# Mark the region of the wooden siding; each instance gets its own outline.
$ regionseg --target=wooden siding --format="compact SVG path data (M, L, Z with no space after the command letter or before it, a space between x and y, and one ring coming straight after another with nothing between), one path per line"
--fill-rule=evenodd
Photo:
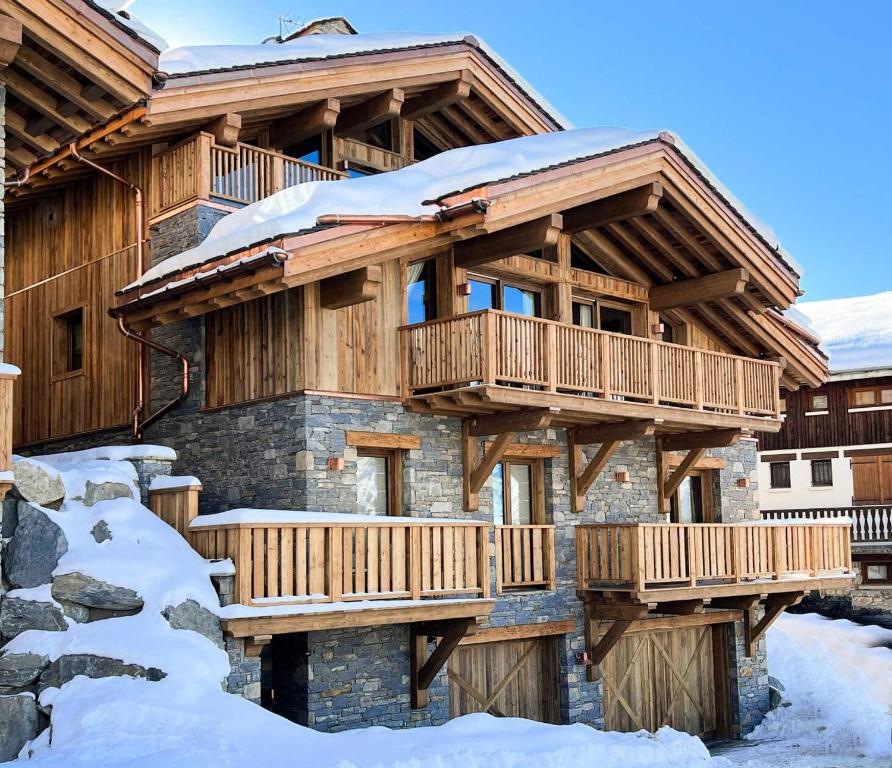
M805 389L783 393L786 403L786 417L782 429L776 434L759 433L760 450L802 449L854 445L867 445L892 442L892 410L866 410L859 412L849 413L849 391L867 385L892 385L892 376L878 379L829 382L818 390ZM828 413L824 415L805 416L809 406L809 395L816 392L825 393L828 397Z
M865 456L855 456L851 458L851 463L853 475L853 505L878 505L892 503L892 449L887 455Z
M133 406L137 349L118 332L106 309L113 304L115 290L132 280L137 272L132 192L108 178L89 177L27 205L10 209L6 222L6 360L21 367L23 373L16 385L14 441L16 445L126 424ZM78 307L84 308L84 362L81 374L55 375L52 369L54 315ZM111 169L138 184L145 182L146 155L135 154L123 161L108 165Z
M401 310L400 266L396 261L383 264L383 282L380 295L375 300L336 310L323 309L320 305L318 283L257 299L209 314L206 334L208 370L207 407L214 407L309 389L366 394L397 395L398 328Z

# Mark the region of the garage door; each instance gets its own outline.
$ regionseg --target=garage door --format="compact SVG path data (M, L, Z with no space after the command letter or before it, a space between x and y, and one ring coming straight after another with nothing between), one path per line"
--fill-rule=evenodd
M724 625L708 625L661 631L635 632L622 637L602 665L605 705L605 725L608 730L627 731L647 730L654 731L665 725L706 738L728 735L724 716L728 697L723 684L726 679L724 643Z
M487 712L495 716L520 717L548 723L559 723L557 637L473 644L457 648L449 659L448 666L450 717L479 712Z

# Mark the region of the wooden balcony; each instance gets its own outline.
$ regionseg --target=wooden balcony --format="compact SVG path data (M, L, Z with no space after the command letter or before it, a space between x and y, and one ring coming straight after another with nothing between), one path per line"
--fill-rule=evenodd
M762 511L763 518L768 520L799 521L830 521L851 522L851 543L859 549L864 546L888 544L892 544L892 504L856 507L822 508Z
M496 592L501 593L514 590L541 589L554 590L556 577L555 560L555 525L501 525L495 527L496 577Z
M418 410L471 415L533 407L559 409L560 415L553 423L569 425L619 419L657 419L666 431L714 428L776 430L779 426L779 364L631 336L617 334L492 310L487 310L401 328L402 394Z
M0 500L1 502L12 485L11 471L12 467L13 406L13 389L15 380L18 376L17 369L0 364Z
M196 200L205 200L240 207L265 198L285 188L309 181L343 179L347 174L333 169L295 159L283 154L241 143L232 148L216 145L211 134L199 133L152 158L152 178L149 217L153 219L176 210L181 206Z

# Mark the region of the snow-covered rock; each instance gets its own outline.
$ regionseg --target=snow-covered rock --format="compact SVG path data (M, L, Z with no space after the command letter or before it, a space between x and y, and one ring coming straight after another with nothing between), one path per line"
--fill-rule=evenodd
M88 507L92 506L101 501L107 501L119 498L134 498L133 489L130 483L112 481L108 481L97 483L87 480L85 484L85 489L83 497L83 504Z
M202 635L219 647L224 648L223 635L219 617L190 598L176 606L168 606L162 613L172 628L180 630L190 630Z
M25 500L41 506L47 507L60 502L64 495L65 489L59 471L49 465L37 460L28 458L20 459L13 462L12 470L14 479L13 492Z
M49 631L60 631L67 628L67 622L61 609L55 602L34 600L17 597L15 591L6 595L0 603L0 639L9 640L30 629Z
M82 612L78 611L73 617L79 621L95 621L123 614L130 615L141 610L145 601L132 589L117 586L81 573L74 572L56 576L52 585L52 597L67 608L70 603L87 610Z
M22 694L0 696L0 736L0 763L15 759L24 745L38 735L38 715L36 701L33 694L26 693Z
M50 511L39 508L28 502L21 502L16 506L17 523L12 537L7 546L3 561L4 570L8 579L15 587L24 588L36 587L51 581L53 572L61 558L68 549L67 539L62 529L50 516Z
M76 677L83 676L93 679L122 676L145 679L151 681L162 680L166 675L163 671L153 667L146 668L138 664L126 663L121 660L93 654L66 654L52 661L40 676L39 692L49 688L59 688Z
M19 653L0 652L0 693L16 693L26 688L36 682L49 662L48 658L44 655L29 652Z

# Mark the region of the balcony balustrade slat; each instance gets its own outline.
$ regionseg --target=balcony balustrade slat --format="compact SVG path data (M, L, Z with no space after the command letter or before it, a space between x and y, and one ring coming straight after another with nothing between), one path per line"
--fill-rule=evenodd
M846 518L851 519L851 538L853 543L887 542L892 540L892 505L879 505L875 506L827 508L792 510L767 510L762 512L764 519L799 521L817 520L822 521Z
M630 336L611 333L493 310L408 326L400 330L406 354L403 389L409 394L478 384L523 386L580 395L638 401L724 413L780 418L774 388L777 364Z
M498 592L510 589L553 588L555 575L554 525L526 525L495 525L496 574L496 587Z

